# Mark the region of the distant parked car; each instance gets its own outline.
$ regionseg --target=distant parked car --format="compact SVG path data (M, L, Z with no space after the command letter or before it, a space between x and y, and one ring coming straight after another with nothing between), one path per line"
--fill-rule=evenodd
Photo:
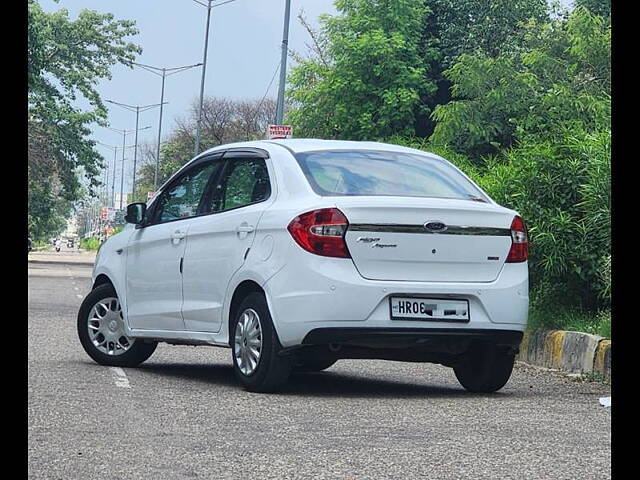
M452 367L460 383L471 392L493 392L507 383L528 317L528 242L525 224L517 212L498 205L457 168L439 156L413 149L381 143L300 139L250 142L215 147L189 162L162 187L149 205L137 202L127 207L126 228L106 241L98 252L93 273L93 288L81 304L77 324L80 341L88 354L99 364L132 367L149 358L159 342L230 347L236 378L250 391L274 391L295 371L321 371L342 359L356 358L430 362Z

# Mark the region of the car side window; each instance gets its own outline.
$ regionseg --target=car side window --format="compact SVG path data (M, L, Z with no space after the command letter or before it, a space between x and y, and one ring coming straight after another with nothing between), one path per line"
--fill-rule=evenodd
M238 208L265 200L270 196L271 190L267 168L264 159L258 158L241 158L228 161L219 183L216 188L216 194L213 198L212 212L218 212Z
M151 223L162 223L191 217L199 214L198 207L206 187L212 175L216 174L220 166L221 162L207 162L194 167L184 174L166 190L162 194L158 200L158 204L154 209L153 215Z

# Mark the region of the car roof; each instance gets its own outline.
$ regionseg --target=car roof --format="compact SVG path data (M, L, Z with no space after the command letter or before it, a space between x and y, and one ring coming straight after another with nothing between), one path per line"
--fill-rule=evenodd
M371 150L392 151L418 153L432 155L427 152L398 145L379 142L365 141L333 140L302 138L298 139L288 139L272 140L264 141L281 145L296 153L321 150Z
M306 138L298 138L296 139L262 140L241 142L217 146L210 149L203 153L213 152L229 148L250 147L259 148L271 144L279 145L294 153L298 153L322 150L367 150L390 151L411 153L415 153L436 158L442 158L435 154L421 150L387 143L366 141L330 140Z

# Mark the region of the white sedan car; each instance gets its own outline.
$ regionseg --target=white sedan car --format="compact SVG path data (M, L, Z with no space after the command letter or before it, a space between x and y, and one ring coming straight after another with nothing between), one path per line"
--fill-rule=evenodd
M161 188L148 206L137 202L127 207L127 228L101 245L92 276L93 288L82 303L78 317L78 334L86 353L101 365L133 367L148 359L159 343L231 347L235 376L250 391L273 391L284 383L292 371L321 371L341 359L364 358L436 363L452 367L460 383L471 392L493 392L504 386L509 379L528 316L528 243L525 223L516 212L498 205L457 168L441 157L422 151L383 143L299 139L235 143L210 149L186 164Z

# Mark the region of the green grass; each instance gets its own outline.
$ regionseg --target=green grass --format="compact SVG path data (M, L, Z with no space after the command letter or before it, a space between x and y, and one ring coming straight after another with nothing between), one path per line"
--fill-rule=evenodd
M44 250L45 250L52 245L50 244L52 243L40 240L36 240L32 241L32 247L33 251Z
M573 381L581 383L603 383L611 386L611 379L599 372L593 372L591 373L587 373L582 375L578 375L572 378Z
M101 244L100 240L98 238L92 237L88 237L90 238L85 238L81 240L80 245L81 249L93 251L97 251Z
M531 307L529 314L529 320L528 327L533 330L540 329L550 329L576 331L581 332L598 335L607 338L611 338L611 316L610 311L604 310L596 313L583 311L574 308L560 307L554 309L535 307Z

